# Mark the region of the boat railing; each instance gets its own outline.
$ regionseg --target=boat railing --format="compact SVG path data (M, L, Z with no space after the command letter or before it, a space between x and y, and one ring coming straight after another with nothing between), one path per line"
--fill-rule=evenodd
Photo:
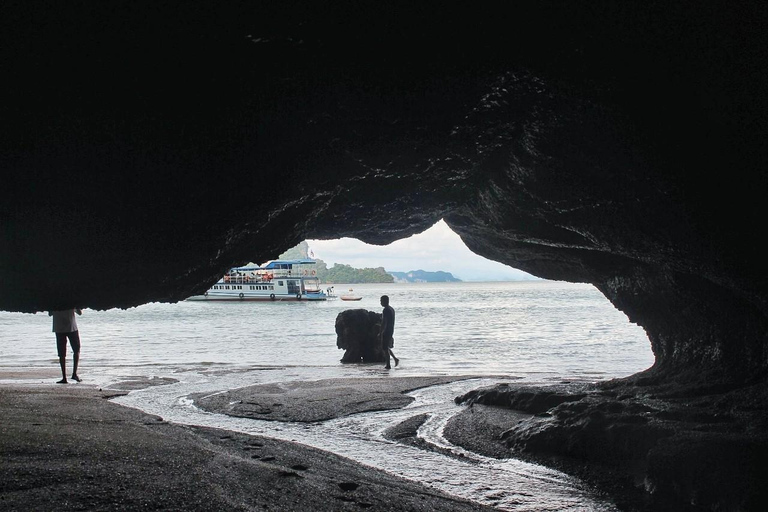
M290 278L316 278L316 270L299 269L292 271L279 269L269 271L245 274L228 274L223 277L223 282L229 284L243 284L269 282L279 278L283 279ZM319 290L319 282L318 287Z
M231 284L247 284L269 282L272 280L271 274L266 274L262 275L255 275L251 276L247 275L226 275L223 279L224 283Z

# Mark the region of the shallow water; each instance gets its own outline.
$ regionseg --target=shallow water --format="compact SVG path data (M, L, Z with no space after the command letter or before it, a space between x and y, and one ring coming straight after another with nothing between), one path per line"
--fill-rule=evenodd
M599 380L628 375L649 367L654 362L647 337L592 286L538 280L534 282L354 285L355 292L364 298L358 302L330 301L318 303L207 303L149 304L128 310L86 311L78 318L83 344L81 372L87 383L103 386L131 377L173 377L178 383L136 391L115 400L180 423L207 425L291 440L322 448L454 494L506 510L611 510L611 505L592 495L580 482L553 470L512 460L497 461L464 452L441 437L442 425L461 408L453 403L453 397L478 386L501 382L545 383L566 380ZM299 425L234 418L202 412L190 404L188 395L199 392L210 393L254 384L345 377L434 375L479 375L487 378L414 391L415 403L402 410L360 414L319 424ZM341 310L362 308L380 312L378 297L387 293L396 312L395 351L402 364L388 373L378 365L340 365L342 352L336 348L335 319ZM0 367L57 367L55 344L49 315L0 313ZM465 455L464 460L389 442L380 435L386 428L421 412L431 415L419 435L432 443ZM336 285L337 295L350 286Z
M187 397L191 393L214 393L225 387L239 387L244 377L250 381L255 375L231 375L208 379L197 374L188 375L183 383L139 391L114 399L119 403L162 416L165 420L183 424L214 427L297 442L336 453L362 463L421 483L445 492L504 510L525 511L604 511L616 510L609 501L596 496L578 480L546 467L513 459L497 460L477 455L452 445L442 437L442 426L462 408L453 404L453 397L477 387L505 381L502 379L474 379L420 389L410 393L416 400L401 410L370 412L318 423L302 424L234 418L197 409ZM384 430L418 414L429 414L431 419L420 429L419 435L425 440L464 456L460 459L388 441L383 436ZM266 372L264 382L291 380L283 376L291 371Z

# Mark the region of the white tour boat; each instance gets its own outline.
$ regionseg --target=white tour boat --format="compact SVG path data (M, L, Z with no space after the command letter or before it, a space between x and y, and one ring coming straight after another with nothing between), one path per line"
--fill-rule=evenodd
M185 300L198 301L277 301L326 300L328 295L320 289L320 283L315 270L311 268L316 262L310 259L304 260L276 260L270 261L261 266L250 266L233 268L202 295L192 296Z

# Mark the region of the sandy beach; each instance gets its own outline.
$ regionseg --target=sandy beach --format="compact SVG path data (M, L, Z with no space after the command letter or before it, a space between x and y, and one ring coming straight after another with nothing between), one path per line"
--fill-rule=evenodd
M324 511L369 509L373 510L462 511L494 509L451 497L427 487L326 452L294 443L215 429L174 425L159 417L113 403L108 399L127 391L86 385L20 385L0 384L0 453L0 510L229 510ZM281 397L286 405L282 413L296 419L334 416L404 405L402 391L446 380L442 378L389 379L389 386L363 386L367 398L349 399L350 382L325 386L314 403L324 404L321 410L302 399L307 388L300 386ZM237 392L274 402L264 388Z

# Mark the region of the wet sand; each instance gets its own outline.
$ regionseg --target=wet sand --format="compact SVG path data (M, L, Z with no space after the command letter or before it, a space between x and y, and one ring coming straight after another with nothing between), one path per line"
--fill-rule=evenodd
M57 385L22 385L0 384L0 454L0 510L233 510L316 511L357 510L474 511L495 509L457 499L421 485L320 450L294 443L215 429L175 425L155 416L110 402L107 398L126 392L81 384ZM295 400L285 399L296 418L309 418L328 411L328 402L339 416L359 411L360 400L349 400L349 381L346 386L327 386L315 395L324 406L301 410L303 387L296 387ZM429 383L388 378L389 390L370 382L368 405L373 408L403 406L402 391ZM252 389L251 397L260 396L264 390ZM130 388L141 387L135 381Z

